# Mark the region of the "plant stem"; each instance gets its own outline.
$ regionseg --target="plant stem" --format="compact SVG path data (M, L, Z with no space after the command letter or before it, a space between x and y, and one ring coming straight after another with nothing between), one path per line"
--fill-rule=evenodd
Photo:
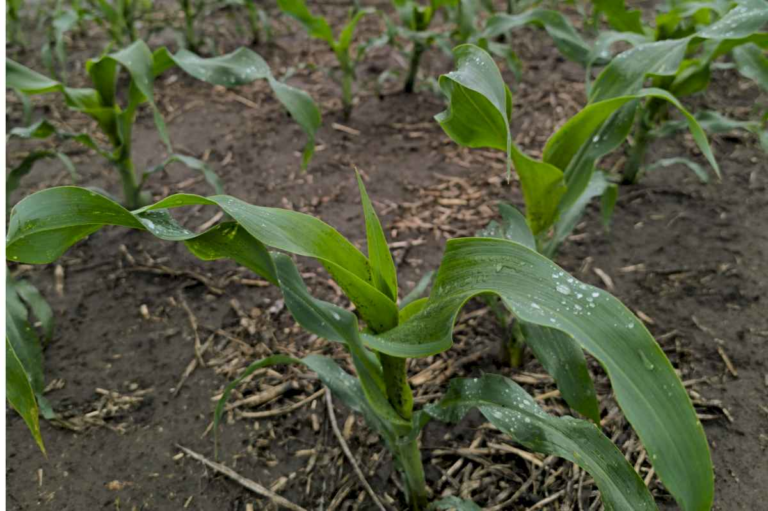
M254 4L254 0L245 0L245 4L250 26L252 33L252 44L258 45L260 41L260 25L258 13Z
M384 380L388 400L398 414L404 419L408 420L412 419L413 401L412 391L408 383L407 372L407 359L380 353L379 356L384 376Z
M120 174L123 187L123 191L125 206L130 210L136 209L142 206L140 194L140 187L136 179L133 163L130 157L122 157L114 162Z
M353 71L345 66L342 66L342 92L343 114L345 120L348 120L351 115L353 104L353 86L354 76Z
M404 88L404 93L411 93L414 91L415 83L417 76L421 57L425 49L424 45L420 42L415 42L411 55L409 67L409 71Z
M196 51L197 47L194 29L194 17L192 11L191 0L180 0L181 6L184 13L185 23L185 38L188 48L192 51Z
M417 439L407 442L402 439L411 433L410 428L397 430L396 450L394 454L401 466L408 501L412 511L420 511L426 509L427 501L427 491L422 462ZM408 383L407 374L407 359L379 353L388 400L396 412L406 420L412 420L413 400L412 391Z
M424 471L420 451L418 445L418 439L404 444L399 447L398 458L402 466L407 492L408 503L412 511L422 511L426 509L428 499Z
M520 326L519 322L516 318L513 322L511 329L511 333L505 345L506 351L505 355L507 355L511 367L516 368L520 367L523 362L525 343L525 339Z
M634 143L631 148L629 158L623 170L622 182L625 184L634 184L638 182L642 169L649 140L649 128L641 112L640 117L637 122L634 134Z

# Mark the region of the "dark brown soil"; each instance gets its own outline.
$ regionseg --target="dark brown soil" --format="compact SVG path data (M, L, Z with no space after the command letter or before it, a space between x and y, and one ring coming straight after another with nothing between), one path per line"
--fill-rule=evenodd
M75 246L60 261L65 275L63 296L55 293L55 266L14 268L39 286L56 311L56 335L45 351L46 381L60 383L47 396L63 421L41 425L49 458L41 456L19 416L7 410L7 509L114 510L187 509L273 509L269 503L180 453L178 443L213 459L212 413L216 396L246 364L269 353L326 353L348 365L342 352L301 332L294 324L275 289L255 285L254 276L230 263L206 264L195 259L181 246L120 229L105 229ZM382 97L372 91L377 74L400 61L388 48L376 50L361 68L360 100L350 121L342 121L336 85L321 72L299 67L300 63L332 66L332 54L281 19L274 45L255 47L276 70L299 69L291 81L309 91L323 106L324 120L315 157L306 175L298 171L303 135L260 83L227 93L171 72L158 83L158 94L177 150L208 159L225 182L228 193L251 203L292 208L317 215L361 247L366 241L351 165L360 167L392 242L405 242L396 252L404 292L439 263L445 239L470 234L493 218L498 200L522 204L518 183L505 184L503 159L496 153L458 149L431 118L444 108L442 99L428 90L406 96L387 83ZM749 137L732 135L713 139L724 177L722 183L703 185L685 169L663 169L647 176L640 185L622 189L610 233L604 232L595 209L563 248L557 262L583 280L605 287L595 268L612 277L616 295L646 319L685 380L709 378L694 385L698 411L713 418L705 422L716 470L716 510L761 510L768 499L768 304L768 167L765 156ZM242 419L239 408L220 430L220 461L307 509L374 509L350 469L331 430L322 398L294 412L267 420ZM522 31L515 42L527 69L515 95L516 139L528 153L536 155L555 126L576 112L585 101L581 68L563 60L540 32ZM453 375L499 372L524 380L543 371L534 360L516 372L501 365L497 357L500 329L479 304L471 304L456 334L457 344L449 353L412 363L412 375L444 360L465 360ZM431 423L422 439L429 483L441 493L454 485L442 475L462 457L433 451L469 447L473 440L492 435L474 414L455 429ZM349 444L379 495L392 497L392 510L404 506L388 453L358 419L350 429ZM717 72L712 89L693 103L744 118L757 98L757 89L731 72ZM530 466L512 454L471 458L455 476L459 484L485 462L503 466L503 477L471 494L480 505L507 487L516 487L529 477ZM321 389L320 382L297 368L277 368L244 391L246 395L290 381L298 384L275 402L247 412L287 406ZM150 188L156 198L180 191L210 193L195 173L180 166L152 178ZM96 156L71 148L84 183L118 192L117 175ZM144 111L135 134L136 165L141 168L160 162L164 156L149 114ZM14 198L69 180L57 163L41 162ZM176 396L173 392L194 356L195 335L184 302L196 319L201 343L217 330L210 349ZM66 111L58 98L35 98L36 112L85 130L88 123ZM316 294L329 300L337 296L326 275L309 261L302 261L306 280ZM695 155L687 135L655 143L652 157ZM436 51L424 57L432 77L451 68L448 58ZM416 390L426 400L446 387L438 371ZM189 226L204 224L215 212L189 209L181 217ZM526 509L547 494L546 486L526 493L512 509ZM8 127L19 123L21 106L9 102ZM13 143L6 150L13 163L30 145ZM615 425L619 444L632 438L625 425ZM548 399L547 408L558 414L566 410L558 399ZM36 56L18 52L13 57L37 67ZM653 484L662 505L673 507L658 483ZM721 352L731 358L739 377L728 373ZM375 35L378 23L366 20L362 33ZM96 54L101 47L73 53L73 60ZM163 32L150 41L156 46L173 40ZM544 379L530 390L553 390L552 382ZM335 122L358 131L357 136L331 126ZM222 43L226 51L243 42L233 38ZM339 406L336 416L343 427L348 413ZM344 9L338 6L326 8L337 17ZM88 48L89 41L77 40L76 47Z

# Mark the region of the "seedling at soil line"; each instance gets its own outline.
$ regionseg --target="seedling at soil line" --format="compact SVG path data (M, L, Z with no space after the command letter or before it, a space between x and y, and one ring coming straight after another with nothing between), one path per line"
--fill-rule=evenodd
M308 141L304 149L302 167L306 166L314 151L314 134L320 124L319 110L309 95L274 78L266 62L257 54L243 47L225 56L205 59L183 49L173 56L165 47L152 53L143 41L138 41L125 49L86 63L86 69L93 84L94 89L74 89L7 59L6 64L7 86L27 94L62 92L68 108L84 113L96 121L100 130L110 143L110 150L105 150L89 135L62 132L43 119L28 128L11 130L9 136L28 138L44 138L55 136L61 139L72 139L96 151L116 168L121 177L124 203L132 210L150 201L142 189L149 175L178 160L193 169L202 172L207 182L220 194L223 190L221 180L205 162L189 156L174 154L165 124L154 98L154 79L167 70L177 65L188 74L202 81L227 87L233 87L261 79L267 80L274 94L307 134ZM132 132L138 108L144 102L148 102L153 112L156 128L170 155L166 161L137 175L132 156ZM9 174L6 192L10 193L22 177L30 171L36 157L34 153ZM117 103L119 69L125 69L130 77L127 104L124 109Z
M334 37L332 29L324 17L312 15L306 5L304 0L278 0L278 4L281 10L301 23L304 28L311 37L325 41L334 53L340 66L341 78L343 113L345 118L350 117L353 106L353 86L355 79L355 69L362 52L358 52L353 56L351 50L351 46L356 26L363 16L374 11L368 9L354 10L350 12L350 18L337 38Z
M413 92L418 74L419 67L422 55L433 43L438 34L428 29L437 13L443 6L455 6L459 0L429 0L427 5L422 5L416 0L392 0L399 15L402 26L396 27L394 31L402 37L411 42L412 46L410 51L408 72L404 87L406 93Z
M396 270L384 234L362 182L358 177L366 228L368 251L367 257L329 225L314 217L294 211L250 205L231 196L174 195L132 213L105 196L77 187L52 188L34 194L17 203L11 214L6 249L8 260L32 264L49 264L79 240L110 224L148 231L160 239L183 242L191 253L204 260L233 259L281 289L286 305L298 323L317 336L346 346L358 377L350 376L331 359L313 354L300 360L280 355L255 362L231 385L218 405L215 421L220 419L226 397L239 382L259 368L277 364L300 363L315 371L328 388L351 409L362 414L369 426L384 439L402 475L410 509L425 510L428 498L418 441L420 430L432 419L456 422L475 406L495 426L529 449L566 458L586 470L596 480L606 509L655 509L654 500L643 482L618 449L591 421L547 415L515 382L497 375L453 380L442 401L416 411L406 373L407 359L431 356L450 349L454 323L465 302L478 295L495 294L525 324L540 331L541 351L555 367L566 373L578 368L569 379L555 375L561 392L567 396L566 381L576 382L586 401L595 400L588 372L582 375L585 349L601 363L612 382L614 396L641 440L657 474L685 511L709 510L713 496L713 473L706 438L685 390L667 357L641 322L612 295L574 279L548 259L516 239L466 238L449 240L429 296L399 307ZM336 305L312 297L291 257L266 247L318 260L355 306L358 316ZM233 220L196 234L177 223L169 213L174 208L199 205L218 206Z

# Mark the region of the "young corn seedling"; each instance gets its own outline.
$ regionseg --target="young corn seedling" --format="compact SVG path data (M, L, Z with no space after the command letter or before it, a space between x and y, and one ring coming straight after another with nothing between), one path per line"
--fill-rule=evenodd
M23 28L21 24L21 10L23 7L23 0L7 0L6 5L6 43L15 44L22 46L26 46L26 40L23 34Z
M61 93L70 109L83 113L95 120L101 132L109 140L110 150L104 150L89 134L75 134L62 132L43 119L31 127L23 130L11 130L10 136L41 138L56 136L62 139L72 139L96 151L116 168L121 178L124 202L128 208L137 208L149 200L142 190L149 176L174 161L179 161L193 169L202 172L207 182L219 193L222 189L222 182L207 164L195 158L174 153L163 118L155 102L153 88L155 77L176 65L193 77L206 82L227 87L233 87L260 79L267 80L277 98L307 134L308 140L304 150L302 166L306 167L314 151L314 135L321 122L319 110L308 94L285 84L274 78L266 62L255 52L242 48L225 56L205 59L183 49L173 56L163 47L152 53L143 41L137 41L125 49L86 63L86 69L93 84L94 89L73 89L10 60L6 60L7 86L27 94ZM146 101L151 107L158 132L170 155L166 161L137 175L132 156L132 131L139 106ZM50 151L29 157L8 176L7 193L12 191L22 176L29 172L34 159L49 156ZM127 70L130 80L127 93L127 104L122 108L118 103L117 78L121 69Z
M462 45L454 49L456 70L440 77L440 87L448 101L448 109L435 117L447 134L460 145L475 148L483 147L501 150L507 154L508 175L513 165L519 178L525 203L525 221L534 237L534 246L545 255L552 256L559 245L573 229L588 202L608 190L615 191L605 173L595 170L599 160L622 144L629 134L638 102L645 98L657 98L671 103L682 113L695 140L713 167L717 166L705 134L696 119L669 93L661 89L637 87L618 95L591 102L550 137L543 150L541 160L529 157L518 148L511 136L513 97L492 57L485 50L473 45Z
M355 68L363 53L362 48L353 56L351 48L355 29L362 16L374 12L370 9L350 10L350 19L341 31L338 38L334 36L332 28L323 16L314 16L308 9L304 0L278 0L278 5L282 11L299 22L311 37L325 41L333 52L338 62L341 79L343 114L348 119L353 108L354 94L353 89L355 78Z
M623 6L603 9L610 25L619 32L605 33L596 43L593 56L609 53L610 45L619 40L630 42L634 47L615 57L602 72L590 89L589 100L593 103L636 92L643 86L646 77L650 77L652 87L662 90L674 98L679 98L704 91L708 87L712 68L717 65L717 59L726 54L732 54L736 67L743 75L756 81L764 90L768 90L768 60L763 52L768 36L764 29L768 23L768 3L764 0L742 0L732 3L715 2L706 4L682 2L656 17L655 28L643 25L639 11L627 11ZM632 134L633 140L627 163L623 170L622 181L629 184L637 182L646 168L647 150L657 131L668 118L668 103L659 98L647 98L636 107L637 117ZM706 182L709 176L698 164L682 157L658 162L649 167L666 166L672 163L684 163ZM712 162L718 176L717 166Z
M194 52L199 50L199 43L196 31L195 30L195 22L199 15L202 13L206 3L202 0L195 1L191 0L179 0L179 4L184 16L184 41L185 47Z
M64 36L78 25L82 18L77 9L64 6L62 0L59 0L47 23L48 41L43 44L41 51L42 60L51 75L62 81L66 81L66 73L67 57Z
M408 58L409 66L403 92L410 93L414 91L422 56L440 36L439 32L430 30L430 26L436 15L442 7L451 6L456 6L459 0L429 0L427 5L423 5L417 0L392 0L400 18L401 26L393 27L390 39L394 39L394 36L399 36L412 43Z
M107 197L76 187L51 188L29 196L14 207L10 219L6 249L8 260L32 264L50 264L81 239L109 224L147 231L160 239L182 242L200 260L232 259L280 288L286 305L297 322L315 336L344 345L357 372L355 378L328 357L313 355L300 359L277 355L253 363L226 390L214 413L217 426L230 391L257 369L278 364L302 364L314 371L333 394L364 419L383 439L402 475L409 509L426 510L429 498L418 442L419 434L430 420L457 422L470 410L477 407L487 420L526 448L568 459L588 472L598 484L606 510L656 509L651 493L618 449L592 422L569 417L547 415L525 391L511 380L494 374L474 379L454 378L441 402L416 410L407 375L408 359L434 356L451 348L454 323L465 303L475 296L493 293L536 335L526 332L526 336L537 341L541 356L570 405L593 421L598 422L596 398L583 353L585 349L601 363L612 382L614 396L643 443L655 471L684 511L709 510L713 497L713 473L707 442L688 395L667 357L641 322L611 294L578 281L527 245L533 238L532 232L521 232L522 239L468 238L449 240L429 296L398 307L397 272L380 223L358 176L367 236L367 256L321 220L295 211L255 206L229 196L175 195L131 213ZM357 314L312 296L288 253L311 258L321 263L356 308ZM219 207L231 220L196 234L175 222L169 211L175 208L199 205ZM466 505L455 498L434 504L439 507Z
M479 24L477 13L481 8L477 0L462 0L454 10L457 21L457 40L461 43L475 44L490 53L505 60L507 66L519 81L522 75L522 64L514 49L512 34L515 30L528 26L543 28L553 40L564 57L586 66L592 48L577 32L566 17L557 11L538 8L518 12L529 6L518 3L512 11L519 14L503 13L494 13L492 9L487 9L493 14Z
M106 28L112 41L116 46L121 47L127 43L131 43L139 39L136 24L153 9L152 0L87 0L91 17L100 25Z
M506 60L511 69L518 75L520 64L512 49L513 45L512 32L523 27L532 26L543 28L552 39L563 56L572 61L586 65L592 48L577 32L566 17L559 12L546 9L536 8L517 14L497 13L488 18L482 29L467 40ZM506 43L501 43L497 40L502 36L506 39Z
M269 42L271 38L271 23L267 12L261 8L257 8L255 0L229 0L226 4L235 5L244 8L246 12L250 29L252 36L252 44L256 45L262 42Z
M503 225L493 224L479 235L515 239L547 257L553 257L559 245L572 232L590 200L597 196L604 195L604 210L609 216L616 199L616 186L610 182L605 173L596 170L599 159L617 148L627 137L634 118L634 111L623 107L645 97L657 97L673 103L685 116L704 153L711 155L711 150L699 124L670 94L658 89L642 89L633 94L589 105L563 125L546 143L542 160L531 159L517 147L511 137L512 109L512 96L491 56L481 48L471 45L462 45L454 49L456 71L440 77L441 89L448 99L448 109L435 117L443 129L456 142L465 147L487 147L505 151L509 170L513 164L519 178L525 202L526 216L522 215L510 206L501 206ZM504 343L506 354L514 367L522 362L524 346L529 346L545 367L554 372L546 354L536 347L535 337L542 334L525 323L522 318L516 317L511 329L503 328L510 336ZM489 298L489 302L497 310L495 298ZM499 319L504 317L503 312L496 312Z

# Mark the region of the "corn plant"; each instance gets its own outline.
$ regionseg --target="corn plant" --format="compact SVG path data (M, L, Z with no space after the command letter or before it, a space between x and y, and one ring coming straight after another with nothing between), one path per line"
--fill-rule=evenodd
M39 425L39 413L49 420L54 414L43 394L44 389L42 344L50 340L54 326L53 313L49 305L34 286L26 280L12 277L8 268L6 268L6 396L9 403L22 417L41 450L45 452ZM40 334L30 319L30 312L41 325Z
M21 10L23 6L23 0L7 0L6 5L6 42L23 46L26 44L26 40L23 34L23 28L21 24Z
M713 496L713 473L706 438L683 385L660 347L636 316L607 292L578 281L529 246L534 235L524 229L517 239L469 238L449 240L429 296L399 307L396 269L381 224L358 176L368 247L367 256L330 226L311 216L290 210L258 207L229 196L202 197L180 193L131 213L107 197L76 187L52 188L35 193L19 202L11 212L6 248L9 261L48 265L81 239L110 224L149 232L160 239L183 242L191 253L203 260L232 259L280 288L292 317L310 333L345 346L358 375L353 378L331 359L313 354L299 360L279 354L253 363L226 390L214 413L217 426L227 397L237 384L260 368L278 364L302 364L315 371L328 388L383 438L402 474L410 510L424 510L429 499L417 438L430 419L455 422L476 407L490 422L527 448L571 460L591 474L599 488L606 510L655 509L654 501L645 485L612 442L591 421L547 415L523 389L509 379L494 375L452 381L442 401L416 411L407 376L407 359L431 356L450 349L454 324L463 305L474 296L493 293L537 334L525 333L534 340L564 395L573 408L597 423L597 402L582 350L586 350L602 364L612 382L616 400L641 439L656 472L684 511L709 510ZM317 259L355 306L357 315L336 305L312 297L292 259L286 253ZM173 220L170 209L204 204L220 208L232 219L201 233L191 232ZM455 498L438 506L458 503Z
M577 32L565 16L554 10L535 8L518 14L498 13L491 16L486 22L482 30L466 42L473 42L494 54L507 58L506 53L510 51L511 41L510 33L525 26L533 26L544 29L552 39L563 56L575 62L585 65L591 52L591 47ZM500 36L505 36L509 39L507 44L494 43Z
M51 75L62 81L66 81L66 71L67 57L64 39L65 34L75 28L82 19L81 13L75 8L64 6L62 1L58 0L55 8L49 19L46 23L47 41L43 43L41 50L41 54L43 62Z
M436 119L447 134L458 144L468 147L484 147L502 150L506 153L508 173L513 165L520 180L526 207L526 222L535 238L535 247L550 257L572 230L590 199L612 188L606 173L595 172L599 159L618 148L626 139L632 126L635 108L640 99L651 97L669 102L679 109L702 152L717 171L717 165L704 132L694 117L669 92L659 89L638 87L623 95L590 103L550 137L544 148L542 160L533 159L522 152L512 140L510 128L513 118L513 97L491 56L478 46L462 45L454 49L456 70L440 77L440 86L449 103L447 110L437 115Z
M207 182L219 193L223 189L220 179L206 163L191 157L174 153L163 118L155 102L153 86L155 77L176 65L193 77L209 83L231 87L262 79L267 80L277 98L307 134L308 141L305 147L302 166L306 167L314 151L314 134L320 123L320 113L309 95L275 79L265 61L256 53L243 48L225 56L205 59L185 50L173 55L164 47L152 53L143 41L137 41L124 50L87 62L86 67L94 89L74 89L25 67L11 60L6 60L7 86L27 94L62 93L69 108L87 115L95 120L101 132L110 143L110 150L104 150L89 134L73 134L60 131L46 121L40 121L31 129L11 131L11 135L42 138L54 135L62 139L72 139L96 151L116 168L121 178L124 202L130 208L136 208L149 200L141 191L150 175L174 161L179 161L193 169L202 172ZM164 162L137 175L132 159L132 131L139 106L146 101L153 111L156 128L170 155ZM122 109L118 103L117 78L121 68L126 70L130 78L127 94L127 105ZM32 168L25 166L31 156L18 168L13 170L7 184L17 185L20 178Z
M195 28L195 23L200 14L203 12L205 4L204 0L199 0L195 1L191 0L179 0L179 6L184 16L184 29L183 34L185 47L192 51L199 51L199 42Z
M413 92L418 74L421 57L441 35L438 31L430 30L432 22L439 11L445 7L456 7L460 0L429 0L425 6L417 0L392 0L400 19L400 25L394 26L388 22L390 29L390 39L395 43L395 37L400 37L411 43L411 48L408 54L408 69L403 92L409 93Z
M603 10L611 26L619 32L606 33L596 44L593 55L607 52L612 43L619 40L629 41L635 47L615 57L604 70L590 89L589 100L593 103L637 91L649 75L653 87L661 89L678 98L701 92L708 87L712 69L719 57L732 53L737 68L743 75L753 79L764 89L768 91L768 60L764 53L768 38L765 27L768 22L768 3L764 0L741 0L733 4L718 2L705 4L690 2L674 2L672 9L657 15L655 28L643 25L639 11L629 11L619 2ZM669 118L667 103L656 98L648 98L637 109L637 119L633 131L634 144L630 148L628 161L623 170L623 183L634 183L638 181L646 165L646 154L655 130ZM689 168L696 169L696 165L686 161Z
M244 8L246 12L249 27L251 32L253 45L262 42L269 42L271 38L271 23L267 12L261 8L257 8L255 0L227 0L224 5L232 5Z
M89 14L98 24L106 29L113 43L119 47L138 40L139 36L136 24L153 9L152 0L87 0Z
M349 20L337 37L334 36L332 28L323 16L314 16L309 10L304 0L278 0L278 5L282 11L299 22L311 37L325 41L333 52L338 62L341 75L342 101L344 118L348 118L351 114L354 97L353 89L356 71L356 66L362 56L363 51L358 51L353 55L351 48L355 29L358 23L363 16L374 11L369 9L351 10Z

